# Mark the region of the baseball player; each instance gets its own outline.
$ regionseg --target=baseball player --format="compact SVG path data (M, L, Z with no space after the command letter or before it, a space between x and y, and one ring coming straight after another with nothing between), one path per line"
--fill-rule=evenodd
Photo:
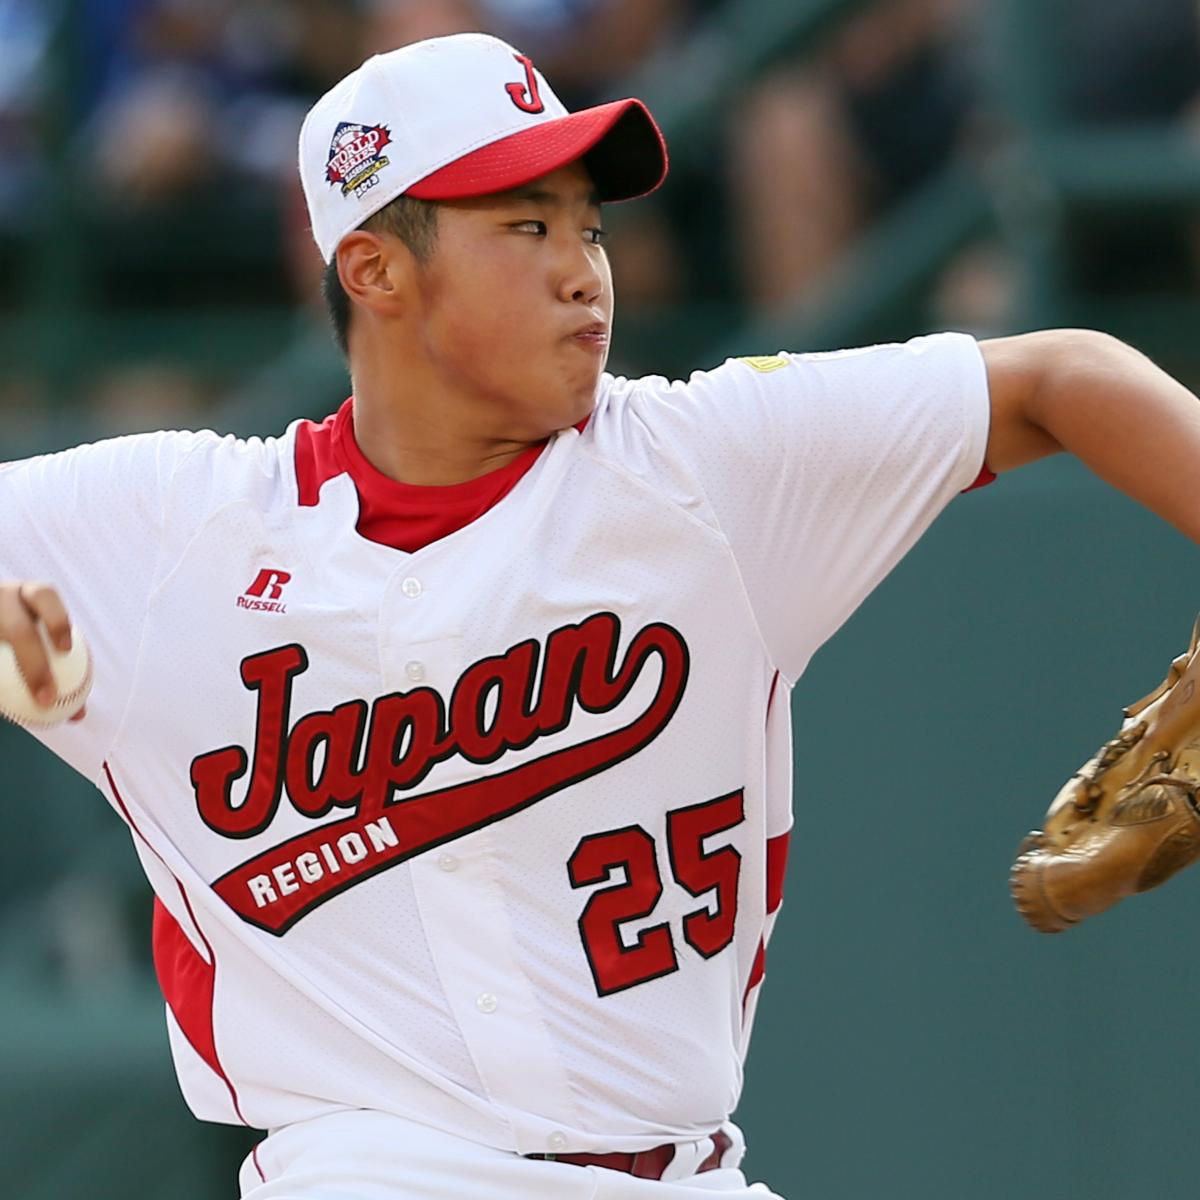
M372 57L314 105L300 133L300 170L355 393L322 425L302 421L266 442L171 431L88 445L0 470L0 630L37 690L51 686L34 622L63 642L70 619L93 643L96 682L85 719L37 735L98 786L128 827L155 896L154 954L180 1086L197 1117L269 1130L240 1173L245 1200L531 1200L682 1200L699 1192L771 1195L742 1174L743 1138L731 1119L781 893L791 817L789 693L813 655L955 495L999 472L1065 447L1196 539L1200 531L1190 483L1200 459L1200 411L1193 396L1132 350L1100 334L1055 331L981 344L957 333L845 353L747 357L679 382L605 374L613 302L600 205L652 191L667 172L663 139L645 107L631 99L568 115L529 59L502 41L471 33Z

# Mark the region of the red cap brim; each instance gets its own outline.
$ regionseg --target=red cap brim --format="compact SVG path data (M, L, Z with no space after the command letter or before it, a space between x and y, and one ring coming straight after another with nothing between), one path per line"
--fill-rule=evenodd
M405 194L424 200L451 200L491 194L518 187L582 158L592 175L602 203L631 199L654 191L667 176L668 158L665 139L646 106L636 99L624 99L549 120L469 153L410 186Z

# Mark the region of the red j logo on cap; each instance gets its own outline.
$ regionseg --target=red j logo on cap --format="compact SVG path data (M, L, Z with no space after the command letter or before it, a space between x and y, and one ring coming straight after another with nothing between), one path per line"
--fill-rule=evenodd
M543 112L545 106L540 96L532 62L527 56L518 54L513 57L524 67L526 79L524 83L513 82L506 85L506 90L516 106L523 111L534 114Z

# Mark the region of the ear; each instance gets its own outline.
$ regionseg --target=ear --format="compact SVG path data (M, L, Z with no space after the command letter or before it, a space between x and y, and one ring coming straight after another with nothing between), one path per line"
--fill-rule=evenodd
M338 275L344 290L353 303L382 317L397 316L403 312L408 299L412 275L411 256L397 239L386 238L363 230L357 230L343 238L337 249Z

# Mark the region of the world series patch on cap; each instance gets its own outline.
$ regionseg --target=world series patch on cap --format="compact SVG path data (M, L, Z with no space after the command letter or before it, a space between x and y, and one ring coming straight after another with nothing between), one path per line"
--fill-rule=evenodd
M352 193L359 199L379 182L379 174L389 163L382 150L390 143L390 133L385 126L367 126L351 122L340 122L335 130L326 167L326 177L330 184L340 185L342 195Z
M317 101L304 120L300 135L299 167L314 237L325 261L331 260L341 239L402 193L429 200L450 200L512 189L582 158L590 170L603 203L628 199L654 191L667 175L666 140L644 104L630 97L570 114L528 57L498 38L482 34L461 34L421 42L370 58Z

